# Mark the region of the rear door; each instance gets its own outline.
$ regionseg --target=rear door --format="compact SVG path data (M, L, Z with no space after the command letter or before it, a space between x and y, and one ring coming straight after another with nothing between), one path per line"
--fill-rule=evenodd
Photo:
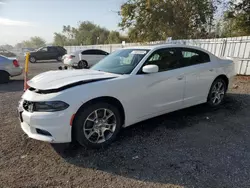
M60 56L57 48L55 47L48 47L48 59L55 59L59 56Z
M179 48L182 57L180 61L180 63L184 65L185 67L185 72L186 82L184 96L184 106L186 107L206 102L207 96L211 85L217 74L212 62L211 63L210 56L206 53L204 52L199 50L188 48Z

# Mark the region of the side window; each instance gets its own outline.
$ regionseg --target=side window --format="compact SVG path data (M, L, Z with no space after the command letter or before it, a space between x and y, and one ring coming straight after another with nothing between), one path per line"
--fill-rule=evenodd
M156 53L148 60L151 61L155 61L160 60L160 55Z
M104 51L100 50L95 50L96 55L108 55L108 53Z
M93 55L93 53L94 55L93 50L85 50L84 52L83 50L81 54L84 55Z
M62 52L66 51L63 47L59 46L57 48L58 51Z
M167 48L165 49L161 49L154 52L149 58L146 62L144 66L147 65L153 64L158 66L159 68L159 72L161 72L176 69L182 67L182 66L180 63L180 58L179 51L175 48Z
M48 48L46 47L42 48L38 51L40 51L47 52L48 50Z
M51 52L57 52L57 49L54 47L48 47L48 51Z
M82 55L108 55L108 53L104 51L100 50L86 50L82 52Z
M198 50L186 48L181 48L182 56L181 63L184 64L186 65L184 66L190 66L198 64L210 62L210 58L208 54L204 52Z

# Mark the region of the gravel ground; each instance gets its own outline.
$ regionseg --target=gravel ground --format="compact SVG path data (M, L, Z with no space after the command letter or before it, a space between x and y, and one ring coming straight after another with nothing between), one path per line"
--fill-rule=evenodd
M185 187L191 188L214 187L250 187L250 102L250 77L237 77L235 81L235 87L230 89L224 105L215 110L210 109L204 104L158 117L135 125L123 130L116 142L106 149L96 150L88 150L78 146L61 144L53 145L30 139L21 130L16 113L17 103L22 94L23 84L22 77L16 77L8 85L0 85L0 144L0 187L101 187L166 187L170 188ZM39 63L30 65L32 76L44 71L57 68L60 64L53 62L48 63Z

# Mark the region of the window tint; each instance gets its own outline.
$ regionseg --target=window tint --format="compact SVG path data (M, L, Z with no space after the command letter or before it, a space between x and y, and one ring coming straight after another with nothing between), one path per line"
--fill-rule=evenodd
M108 55L108 53L101 50L86 50L82 52L82 55Z
M148 60L151 61L155 61L160 60L160 55L156 53L157 54L155 54Z
M57 52L57 49L54 47L48 47L48 51L51 52Z
M162 49L158 50L152 54L146 62L144 66L147 65L153 64L158 66L159 68L159 72L165 71L182 67L182 66L179 61L181 57L178 50L175 48L165 48L167 49Z
M57 49L58 51L62 51L62 52L66 51L66 49L60 46L58 46Z
M108 53L104 51L100 50L95 50L95 53L98 55L108 55Z
M84 55L93 55L93 50L84 50L86 51L82 51L81 54Z
M183 67L190 66L198 64L210 62L210 58L208 54L204 52L195 49L185 48L168 48L164 49L161 49L154 52L149 58L143 66L153 64L158 66L159 68L159 72L175 69ZM140 74L143 71L139 71Z
M184 64L186 65L184 66L189 66L198 64L210 62L210 58L208 54L204 52L198 50L186 48L180 48L181 52L182 52L182 56L181 63Z

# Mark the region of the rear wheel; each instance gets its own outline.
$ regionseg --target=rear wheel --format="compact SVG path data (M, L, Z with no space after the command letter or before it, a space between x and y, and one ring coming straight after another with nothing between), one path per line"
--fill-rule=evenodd
M86 61L82 60L78 63L78 68L81 69L87 68L88 67L88 63Z
M10 75L8 73L4 71L0 71L0 84L4 83L8 83L10 78Z
M226 82L223 79L219 78L215 80L212 85L210 89L210 91L208 97L207 103L211 106L214 107L218 106L222 103L223 103L227 88Z
M36 58L32 56L29 58L29 60L31 63L35 63L36 62Z
M75 120L74 125L74 134L75 138L80 144L89 148L101 148L106 146L110 144L115 139L121 128L121 116L119 110L114 106L110 104L106 103L98 103L86 106L83 110L79 112Z

